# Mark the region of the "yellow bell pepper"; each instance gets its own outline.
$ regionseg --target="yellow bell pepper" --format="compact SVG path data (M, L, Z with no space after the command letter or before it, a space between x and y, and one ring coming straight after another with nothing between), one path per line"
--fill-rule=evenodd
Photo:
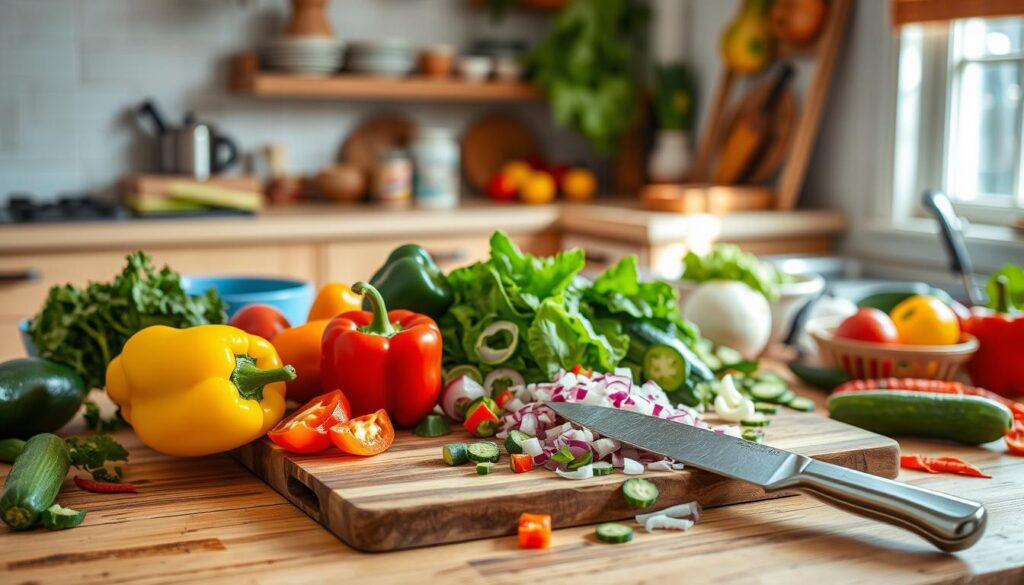
M142 330L129 339L120 355L109 363L106 375L106 390L111 399L120 406L123 417L131 424L144 444L162 453L179 456L199 456L231 450L262 436L282 418L285 406L286 381L296 378L292 366L283 367L276 351L268 341L227 325L207 325L183 329L155 325Z

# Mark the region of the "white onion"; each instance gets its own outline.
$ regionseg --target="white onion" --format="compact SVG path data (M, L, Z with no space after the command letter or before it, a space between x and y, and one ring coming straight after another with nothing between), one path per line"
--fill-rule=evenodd
M652 532L657 529L665 529L685 531L692 527L695 523L692 520L671 518L665 515L656 515L647 519L644 524L645 528L648 532Z
M627 475L638 475L644 473L644 466L636 460L627 457L623 459L623 473Z
M577 480L593 478L593 470L592 465L588 464L581 467L573 471L565 471L560 468L555 468L555 473L564 478Z
M535 437L532 437L520 443L524 453L528 454L533 457L536 457L544 452L539 440Z
M685 519L695 522L699 521L702 511L700 504L696 501L692 501L687 503L669 507L655 512L640 514L635 517L636 522L644 525L649 518L657 516L666 516L670 518Z
M670 461L666 460L662 460L646 464L646 469L649 471L672 471L673 469Z

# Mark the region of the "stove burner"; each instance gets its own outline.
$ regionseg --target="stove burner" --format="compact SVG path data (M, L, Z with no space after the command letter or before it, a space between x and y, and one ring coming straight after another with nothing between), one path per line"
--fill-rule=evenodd
M109 219L116 219L124 216L125 212L118 204L87 195L79 196L62 195L54 202L40 202L34 201L29 194L21 193L11 194L6 209L10 222L17 223L64 222Z

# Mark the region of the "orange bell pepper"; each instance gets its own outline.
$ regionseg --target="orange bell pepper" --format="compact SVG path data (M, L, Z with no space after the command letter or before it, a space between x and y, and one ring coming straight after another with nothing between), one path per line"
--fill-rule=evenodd
M324 319L307 322L308 323L281 331L271 341L281 359L295 367L296 378L287 383L287 399L305 403L324 392L321 383L321 342L324 331L329 321Z
M349 286L342 283L333 282L325 285L321 288L310 309L307 320L312 321L326 319L328 320L344 312L362 310L362 297L354 293Z
M518 527L518 542L520 548L529 549L548 548L550 545L552 532L551 521L551 516L548 514L542 514L522 513L519 520Z
M362 456L372 456L387 450L394 441L395 433L393 426L385 410L381 409L374 413L363 416L339 423L329 429L331 439L339 450L345 453Z

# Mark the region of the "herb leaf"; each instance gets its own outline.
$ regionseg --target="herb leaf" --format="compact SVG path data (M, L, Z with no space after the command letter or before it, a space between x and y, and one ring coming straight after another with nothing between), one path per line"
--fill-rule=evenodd
M73 438L67 438L65 442L69 450L71 465L91 474L96 481L102 481L114 483L120 482L122 475L122 470L120 466L114 466L112 471L106 468L107 462L128 461L128 451L114 439L107 435L96 435L85 439Z

